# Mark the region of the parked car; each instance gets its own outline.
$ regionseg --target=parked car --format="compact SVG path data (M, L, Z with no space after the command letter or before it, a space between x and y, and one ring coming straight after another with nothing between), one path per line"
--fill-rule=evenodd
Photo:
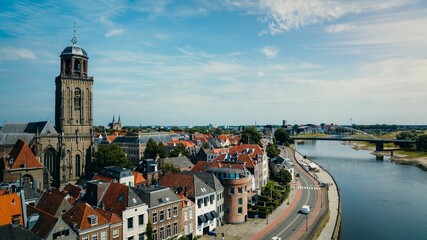
M300 174L299 173L295 173L297 174L294 176L299 177L300 177Z

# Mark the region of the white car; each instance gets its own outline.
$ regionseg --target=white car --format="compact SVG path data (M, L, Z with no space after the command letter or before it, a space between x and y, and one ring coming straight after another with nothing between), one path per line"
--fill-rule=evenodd
M272 237L272 240L281 240L281 238L276 236Z

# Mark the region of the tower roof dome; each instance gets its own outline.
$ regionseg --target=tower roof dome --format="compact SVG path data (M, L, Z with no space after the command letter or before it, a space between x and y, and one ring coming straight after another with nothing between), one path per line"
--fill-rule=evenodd
M74 55L81 56L87 59L89 58L86 51L82 48L76 45L71 45L73 46L67 46L62 52L60 56L60 57L70 55Z

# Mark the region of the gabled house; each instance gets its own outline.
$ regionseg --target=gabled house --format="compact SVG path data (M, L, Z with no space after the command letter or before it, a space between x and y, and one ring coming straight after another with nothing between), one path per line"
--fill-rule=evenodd
M85 240L106 239L109 235L110 225L107 219L97 212L91 206L86 203L82 202L76 202L76 204L62 216L62 219L75 231L78 236L78 240Z
M147 210L148 212L148 205L142 201L136 193L134 188L117 183L111 183L106 190L101 200L98 205L102 209L116 214L122 217L123 221L123 239L143 239L145 234L148 217Z
M119 240L124 239L123 236L123 221L120 217L120 216L114 213L98 208L94 209L96 211L106 219L110 222L109 229L109 234L107 239L114 240Z
M116 166L107 166L109 167L104 167L101 171L100 175L104 177L110 178L114 180L119 183L129 186L134 186L134 175L133 175L131 170L129 169L123 168ZM96 179L96 176L93 178Z
M182 225L184 229L179 232L183 232L183 234L186 238L187 239L191 239L195 236L196 230L196 207L195 203L188 198L181 194L177 194L177 195L182 201L182 213L180 219L181 225Z
M143 159L136 168L135 170L141 173L143 176L147 181L147 183L145 183L149 186L154 184L158 180L159 176L159 171L158 162L152 159Z
M169 239L178 238L182 236L182 224L180 220L182 212L182 202L171 189L163 187L151 187L149 188L139 189L135 190L143 202L145 202L148 206L148 221L152 222L153 236L152 236L154 240Z
M197 204L195 214L197 218L195 235L197 236L204 235L220 226L222 221L223 213L217 212L222 210L224 201L223 196L223 191L224 189L219 181L212 173L196 172L183 172L177 173L169 172L160 179L160 185L163 186L169 187L177 193L185 196Z
M39 190L44 189L45 185L43 184L47 182L47 173L44 169L44 167L36 157L33 153L28 145L22 140L18 139L13 147L7 156L1 159L0 166L1 170L0 175L0 182L8 182L21 181L25 183L34 184Z
M53 190L50 192L44 192L38 201L35 207L57 218L64 214L65 213L70 209L73 207L67 199L67 195L57 190Z
M28 218L27 223L27 228L41 239L54 240L59 238L62 240L74 240L77 238L77 234L60 218L55 217L39 209L32 206L28 206L27 214Z

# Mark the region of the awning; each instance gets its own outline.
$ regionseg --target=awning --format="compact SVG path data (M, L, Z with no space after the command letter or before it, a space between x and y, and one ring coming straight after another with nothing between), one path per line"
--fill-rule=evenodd
M206 223L207 221L206 217L204 215L200 215L199 217L198 215L198 225L202 225L202 223Z
M209 220L212 220L213 218L213 216L209 213L207 213L203 215Z
M218 217L219 216L217 212L218 211L213 210L215 211L211 211L210 213L213 217L214 218Z

